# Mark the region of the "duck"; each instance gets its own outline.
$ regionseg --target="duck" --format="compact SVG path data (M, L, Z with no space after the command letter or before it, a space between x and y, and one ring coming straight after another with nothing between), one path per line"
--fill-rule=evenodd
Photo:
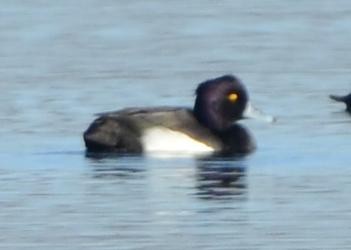
M172 107L168 106L152 107L132 107L110 112L100 113L83 134L85 144L87 152L98 153L140 154L149 153L173 153L177 155L189 154L202 155L237 155L248 154L256 150L256 141L248 130L242 125L237 122L242 119L260 117L268 121L273 121L272 117L264 115L250 104L248 91L240 79L232 75L225 75L201 82L196 89L196 96L193 108L187 107Z
M351 112L351 92L350 94L342 96L336 95L329 95L329 97L333 100L338 102L342 102L346 104L346 112L347 110L350 114Z

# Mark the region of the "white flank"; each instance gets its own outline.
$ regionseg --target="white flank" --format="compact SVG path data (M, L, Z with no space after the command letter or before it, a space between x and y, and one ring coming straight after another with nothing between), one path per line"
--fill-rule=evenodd
M185 154L189 155L190 154L202 154L214 152L214 148L211 147L192 138L186 134L169 129L161 127L155 127L153 128L147 129L142 137L142 142L144 149L145 153L170 153L173 155L174 153Z

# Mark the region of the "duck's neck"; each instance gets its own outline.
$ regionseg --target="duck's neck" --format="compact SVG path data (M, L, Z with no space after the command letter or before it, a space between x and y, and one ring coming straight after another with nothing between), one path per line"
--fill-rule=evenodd
M217 110L215 104L212 104L212 105L207 102L203 102L199 99L197 99L194 106L193 111L194 115L199 122L203 125L208 128L212 131L216 133L220 133L220 132L225 130L226 129L230 126L230 122L227 122L221 115Z

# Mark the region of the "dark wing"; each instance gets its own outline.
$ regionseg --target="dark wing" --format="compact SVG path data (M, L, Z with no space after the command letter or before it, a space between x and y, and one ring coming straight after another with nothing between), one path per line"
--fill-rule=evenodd
M161 122L158 116L162 118L164 113L172 113L169 108L159 108L153 109L141 108L130 108L117 111L109 112L98 114L100 116L93 121L83 135L87 149L91 152L110 152L135 153L140 153L142 150L142 146L140 140L144 128L151 127L155 123Z
M85 141L88 148L88 145L97 145L105 145L109 148L116 148L125 147L125 144L132 145L131 148L141 148L141 145L136 144L142 135L144 130L153 127L161 126L172 130L174 130L182 132L195 139L207 141L213 148L220 148L220 143L212 133L198 122L195 118L192 111L187 108L161 107L154 108L131 108L110 112L100 114L100 117L95 120L84 134Z
M127 108L115 111L112 111L94 114L97 116L102 117L102 116L107 117L114 117L126 115L138 115L155 113L172 112L173 112L186 109L188 108L176 107L154 107L150 108Z
M164 127L176 131L181 132L187 135L196 140L207 142L208 145L218 150L222 147L222 143L208 128L203 126L195 117L192 110L188 108L160 107L144 109L131 109L123 110L119 113L120 117L124 117L130 121L134 124L141 130L153 127Z
M161 126L166 127L172 129L179 129L193 123L197 122L194 117L191 110L186 108L176 107L156 107L152 108L132 108L122 109L122 110L103 113L100 114L100 118L109 119L107 118L123 121L134 124L136 128L140 130L156 126Z

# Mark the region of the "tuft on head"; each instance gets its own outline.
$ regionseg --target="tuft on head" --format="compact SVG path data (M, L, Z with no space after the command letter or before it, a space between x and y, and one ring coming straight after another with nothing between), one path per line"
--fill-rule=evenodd
M228 74L229 75L224 75L220 77L212 79L209 79L199 84L199 85L196 90L196 95L200 95L198 94L205 90L204 89L209 87L210 86L214 84L217 84L223 82L228 82L226 83L235 82L241 84L240 80L236 77Z

